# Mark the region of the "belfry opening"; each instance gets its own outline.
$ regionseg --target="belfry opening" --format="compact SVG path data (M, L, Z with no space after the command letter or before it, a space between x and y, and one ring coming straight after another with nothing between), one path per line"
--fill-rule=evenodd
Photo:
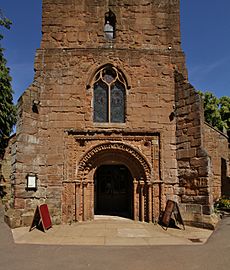
M126 166L122 165L102 165L96 170L94 178L94 190L95 194L94 199L94 213L97 215L108 215L119 216L128 218L132 218L132 183L133 181L132 176L129 170Z

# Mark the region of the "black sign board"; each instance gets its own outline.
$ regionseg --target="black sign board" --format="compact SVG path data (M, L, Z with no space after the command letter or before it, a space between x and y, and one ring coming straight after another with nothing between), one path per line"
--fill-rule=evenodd
M162 217L160 221L161 225L166 227L167 228L169 227L172 217L173 214L176 223L182 225L184 230L185 228L184 223L180 212L178 204L174 201L170 200L168 200L166 204L165 210Z
M177 203L175 203L173 214L175 219L177 223L178 224L182 225L185 230L185 228L184 223L180 212L179 207Z

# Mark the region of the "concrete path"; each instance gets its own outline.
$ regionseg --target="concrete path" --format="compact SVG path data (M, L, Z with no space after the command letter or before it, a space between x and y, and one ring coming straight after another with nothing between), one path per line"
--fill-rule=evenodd
M173 228L168 228L168 230L164 230L161 226L142 222L135 222L129 219L117 217L97 216L95 220L93 221L81 223L75 223L71 225L62 225L54 226L45 232L45 233L36 229L29 232L29 228L19 228L12 230L14 241L19 244L25 243L29 244L72 245L99 245L114 246L112 245L127 246L166 245L187 245L204 244L213 231L186 226L186 230Z
M142 269L161 270L226 270L230 269L230 218L226 218L221 221L218 227L205 244L201 245L173 245L169 245L121 246L110 246L102 245L98 246L88 245L46 245L16 244L14 243L11 231L0 219L0 270L47 270L84 270L88 269L93 270L138 270Z

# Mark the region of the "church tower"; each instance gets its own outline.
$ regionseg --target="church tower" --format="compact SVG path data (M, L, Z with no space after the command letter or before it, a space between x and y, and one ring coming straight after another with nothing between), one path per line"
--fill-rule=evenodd
M181 120L186 116L186 107L196 104L198 112L201 105L193 90L188 90L191 86L186 84L187 76L184 55L181 49L180 28L180 11L179 0L163 1L156 0L43 0L42 31L41 45L36 54L35 63L35 75L33 83L20 98L16 142L14 146L13 189L12 214L7 217L12 227L30 225L34 210L38 204L48 203L53 223L57 224L94 219L94 215L101 214L124 216L134 220L156 222L168 199L183 203L183 198L187 198L186 205L193 201L191 193L186 196L187 185L183 181L183 166L184 154L189 161L193 156L186 156L186 148L189 152L192 146L180 141L180 132L184 132ZM182 98L185 88L192 99L189 105L183 104ZM28 186L28 178L36 182L35 186ZM207 200L204 204L208 206L210 195L205 193ZM198 122L197 134L201 133ZM191 119L185 123L195 122ZM202 111L198 116L201 120Z

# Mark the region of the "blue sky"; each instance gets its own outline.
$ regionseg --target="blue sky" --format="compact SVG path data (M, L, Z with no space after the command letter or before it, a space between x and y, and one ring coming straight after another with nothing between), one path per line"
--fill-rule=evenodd
M230 0L181 0L181 23L182 47L186 55L186 59L190 82L192 83L197 90L207 91L211 91L218 97L230 94L230 14ZM34 74L33 70L35 51L40 46L41 32L41 0L0 0L0 7L6 16L12 20L13 24L10 31L0 30L4 34L4 38L1 43L5 50L5 57L7 58L13 80L12 85L15 92L14 99L16 101L27 87L32 83Z

